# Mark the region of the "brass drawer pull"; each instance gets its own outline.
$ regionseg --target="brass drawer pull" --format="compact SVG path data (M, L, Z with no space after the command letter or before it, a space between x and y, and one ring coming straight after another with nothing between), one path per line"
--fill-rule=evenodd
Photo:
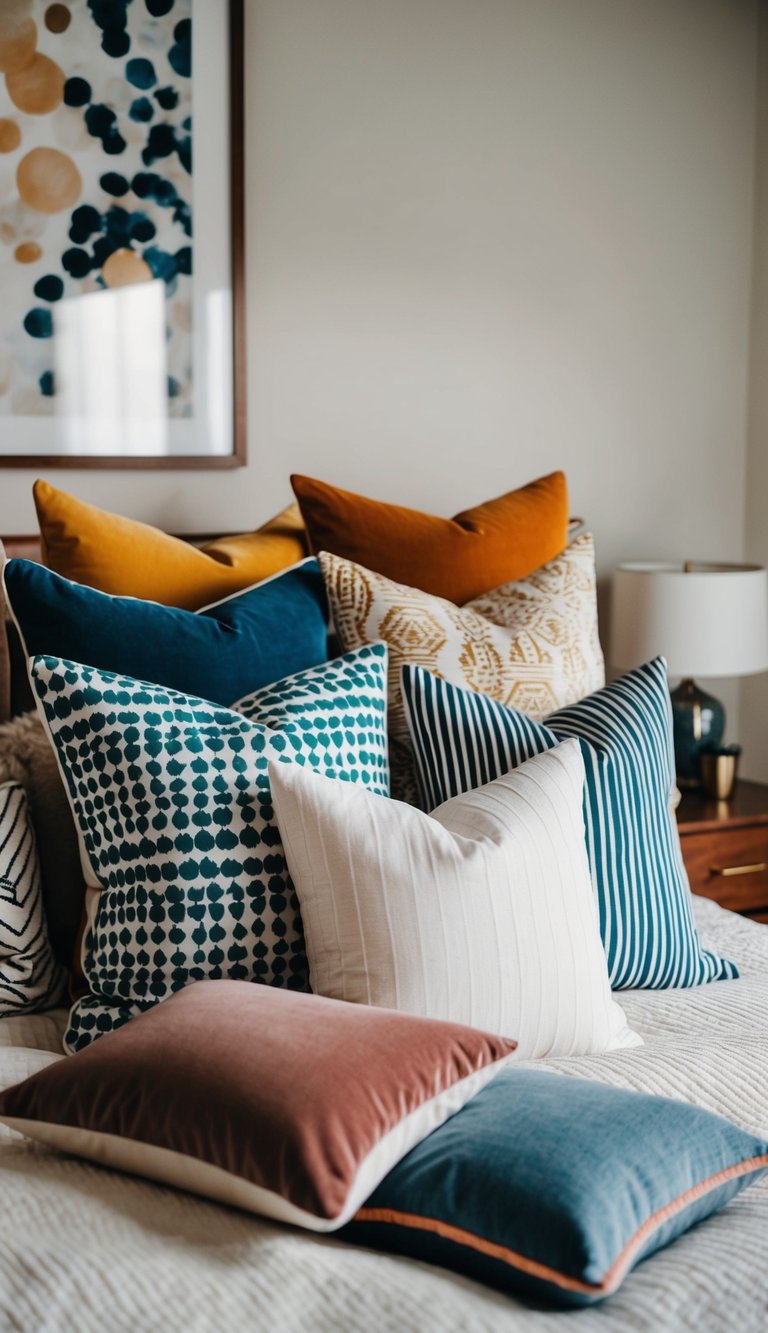
M728 877L756 873L760 873L768 870L768 862L764 861L758 863L745 865L720 867L712 866L709 869L710 874L717 876Z

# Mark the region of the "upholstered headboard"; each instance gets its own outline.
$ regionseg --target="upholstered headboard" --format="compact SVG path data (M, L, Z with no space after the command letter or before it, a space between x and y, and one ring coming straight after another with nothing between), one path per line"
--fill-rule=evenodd
M4 547L6 558L20 557L39 562L42 560L40 539L39 534L27 536L13 536L4 538L0 544Z

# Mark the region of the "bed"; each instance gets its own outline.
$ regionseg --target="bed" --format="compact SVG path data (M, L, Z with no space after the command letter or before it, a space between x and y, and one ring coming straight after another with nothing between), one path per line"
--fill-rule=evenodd
M566 1313L532 1307L435 1268L285 1229L192 1196L60 1156L0 1128L0 1329L25 1333L76 1326L82 1333L159 1328L194 1330L266 1328L335 1333L374 1328L382 1333L420 1333L424 1330L602 1330L761 1333L768 1325L768 1176L725 1209L637 1268L617 1295L597 1307ZM687 990L621 992L618 999L646 1046L602 1056L552 1060L545 1065L562 1073L696 1102L763 1136L768 1132L768 929L696 898L696 914L703 941L737 961L742 977ZM5 1087L59 1058L64 1011L0 1020L0 1087Z
M443 1269L282 1226L178 1190L62 1155L0 1127L0 1331L42 1330L193 1330L278 1328L286 1333L352 1333L369 1328L386 1333L420 1333L424 1330L585 1330L686 1333L763 1333L768 1327L768 1175L715 1215L637 1267L615 1296L598 1305L565 1312L510 1297ZM703 945L737 963L741 978L676 990L620 990L614 994L644 1045L607 1054L536 1061L557 1076L578 1078L682 1100L718 1112L755 1135L768 1136L768 929L696 897L695 910ZM0 1092L60 1059L68 1013L64 1009L0 1019ZM14 711L31 706L22 652L16 651L16 670L0 680L0 703ZM579 620L582 640L597 639L593 548L589 537L585 606ZM61 894L62 863L55 853L52 880L54 896ZM571 603L564 599L560 617L573 635ZM57 645L49 650L75 661L91 660ZM95 551L112 532L110 515ZM598 688L599 681L583 685L577 697ZM127 665L127 675L157 680ZM40 551L26 547L13 553L36 557ZM323 664L327 621L321 618ZM42 852L52 840L37 835ZM233 690L222 704L243 693Z

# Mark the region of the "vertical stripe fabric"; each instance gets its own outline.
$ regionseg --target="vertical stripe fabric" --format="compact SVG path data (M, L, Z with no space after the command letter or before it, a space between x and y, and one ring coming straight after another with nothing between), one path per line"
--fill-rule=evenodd
M693 919L691 897L670 800L674 777L671 710L665 659L658 658L581 701L554 713L542 724L481 694L452 686L419 667L405 666L401 674L406 715L428 808L434 808L459 793L472 790L571 737L579 740L585 767L584 815L588 856L611 984L614 989L685 987L739 976L735 964L701 947Z
M0 786L0 1017L37 1011L52 1007L62 996L64 977L54 958L50 947L42 900L42 886L35 841L24 788L14 782Z

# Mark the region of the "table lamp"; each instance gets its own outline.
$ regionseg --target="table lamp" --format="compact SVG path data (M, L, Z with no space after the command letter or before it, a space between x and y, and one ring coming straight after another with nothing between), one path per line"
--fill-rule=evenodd
M669 676L683 678L672 694L676 767L679 786L699 786L700 757L703 752L720 748L725 726L725 713L722 703L696 686L693 677L727 677L757 673L768 669L768 572L759 566L685 561L680 563L630 563L621 565L614 574L611 636L609 658L613 666L629 670L661 654L667 659Z

